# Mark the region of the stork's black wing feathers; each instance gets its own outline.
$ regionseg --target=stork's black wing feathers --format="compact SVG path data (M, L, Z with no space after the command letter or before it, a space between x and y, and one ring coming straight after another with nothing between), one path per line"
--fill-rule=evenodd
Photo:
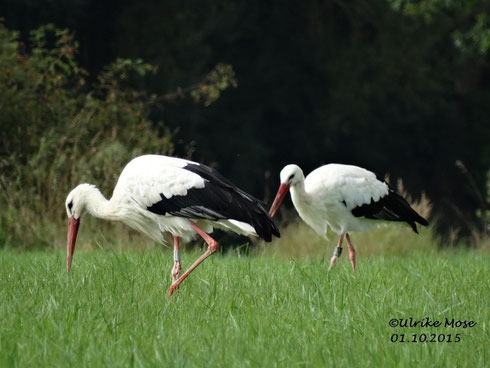
M404 198L390 188L388 194L375 202L372 198L370 203L356 207L351 210L352 214L356 217L363 217L371 219L379 219L389 221L407 222L412 228L414 232L418 233L416 223L426 226L428 225L427 220L420 216L408 203Z
M196 173L206 180L203 188L190 188L184 196L175 195L167 199L162 193L160 201L147 208L151 212L162 215L170 214L175 216L216 221L222 219L231 219L247 223L254 227L257 234L266 241L272 241L272 235L280 236L279 230L270 217L264 203L241 190L216 171L204 165L188 164L183 169Z

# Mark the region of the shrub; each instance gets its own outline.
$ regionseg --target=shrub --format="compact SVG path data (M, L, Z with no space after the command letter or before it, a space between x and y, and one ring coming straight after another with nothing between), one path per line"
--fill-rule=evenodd
M156 97L147 95L129 86L130 79L154 73L156 68L139 60L117 60L102 71L89 86L87 74L76 62L77 44L67 30L60 30L50 25L42 27L32 32L29 47L20 42L17 33L7 29L0 22L0 182L1 188L0 201L2 208L0 216L0 246L5 245L27 248L52 244L54 230L65 217L64 200L69 190L79 182L92 182L98 184L103 193L109 195L123 166L132 158L145 152L171 154L173 149L171 134L159 124L162 133L158 134L149 118L150 107Z

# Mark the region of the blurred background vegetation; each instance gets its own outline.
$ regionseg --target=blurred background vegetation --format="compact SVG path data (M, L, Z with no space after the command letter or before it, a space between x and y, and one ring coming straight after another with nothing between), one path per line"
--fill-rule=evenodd
M46 1L3 0L0 15L0 152L0 246L27 248L63 245L66 193L80 181L93 182L108 197L125 162L142 153L172 154L210 164L247 191L269 203L277 187L279 170L287 163L298 163L306 173L330 161L364 166L383 177L388 173L394 182L403 177L404 190L420 203L422 192L430 199L431 221L440 245L488 242L490 173L490 3L486 1L427 0L283 1L133 1L58 0ZM132 234L112 225L112 235L135 241ZM287 231L298 235L297 224L292 223Z

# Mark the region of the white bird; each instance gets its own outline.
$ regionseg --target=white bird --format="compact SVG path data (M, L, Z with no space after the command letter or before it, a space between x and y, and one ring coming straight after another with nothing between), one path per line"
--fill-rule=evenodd
M178 158L156 155L145 155L136 158L129 162L121 173L111 199L107 200L94 185L80 184L69 193L66 200L66 209L69 219L67 242L67 272L70 270L80 220L85 212L102 219L120 221L160 243L165 244L164 233L172 233L174 240L174 265L171 272L173 281L168 293L169 297L182 281L203 261L217 249L218 244L208 233L215 228L232 231L239 234L259 236L266 241L271 241L273 235L280 237L278 229L271 219L263 203L240 189L216 171L202 164ZM206 252L193 263L186 272L179 277L181 269L179 247L180 238L189 241L198 234L209 244Z
M412 209L405 199L394 191L384 182L377 179L374 173L356 166L337 164L330 164L319 167L313 171L305 178L302 169L296 165L292 164L284 167L280 174L280 186L269 212L272 218L290 189L292 201L301 218L321 236L326 239L327 227L341 235L338 244L331 259L330 269L333 267L341 253L344 236L347 240L350 259L354 273L356 269L355 250L348 232L367 230L383 221L392 221L407 222L417 234L416 222L427 227L428 222Z

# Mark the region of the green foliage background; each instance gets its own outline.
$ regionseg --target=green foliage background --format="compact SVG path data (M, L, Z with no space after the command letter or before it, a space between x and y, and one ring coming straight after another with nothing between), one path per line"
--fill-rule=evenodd
M52 26L42 27L31 33L30 52L22 51L27 47L18 40L18 33L9 31L0 23L0 108L1 142L0 146L2 195L0 199L2 207L0 235L4 244L17 245L22 247L43 246L51 243L52 239L43 229L50 228L49 223L57 223L66 215L62 211L67 190L80 182L97 182L103 192L109 194L122 167L133 157L146 152L171 153L173 148L169 134L156 135L148 117L150 98L123 84L133 74L144 75L153 71L153 67L140 61L117 60L102 71L91 86L86 85L86 72L79 67L75 59L77 46L69 32L56 29ZM48 37L52 37L53 48L46 45Z

